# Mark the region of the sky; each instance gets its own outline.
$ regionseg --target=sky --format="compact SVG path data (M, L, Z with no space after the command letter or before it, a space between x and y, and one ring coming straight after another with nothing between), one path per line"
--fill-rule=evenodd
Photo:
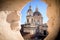
M42 15L43 17L43 23L47 23L48 19L47 15L46 14L47 5L43 2L39 0L32 0L32 1L27 3L22 10L21 13L22 17L21 15L21 24L27 23L26 22L27 10L28 10L30 5L31 5L33 13L35 10L37 6L39 11Z

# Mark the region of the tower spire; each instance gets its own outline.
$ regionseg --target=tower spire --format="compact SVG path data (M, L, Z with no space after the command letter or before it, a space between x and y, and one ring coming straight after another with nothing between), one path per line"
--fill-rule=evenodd
M31 9L31 5L30 4L29 9Z
M38 7L37 6L35 11L38 11Z
M31 3L30 1L29 9L31 9Z

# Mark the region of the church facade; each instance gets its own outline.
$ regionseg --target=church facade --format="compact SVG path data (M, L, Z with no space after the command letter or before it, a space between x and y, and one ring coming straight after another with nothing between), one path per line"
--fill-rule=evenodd
M28 11L27 11L27 16L26 17L27 20L26 20L26 23L21 25L22 28L21 28L22 35L24 36L25 34L29 34L31 36L31 35L34 35L35 33L39 32L44 35L44 30L47 30L47 24L45 23L45 24L43 24L43 18L37 7L36 7L35 12L33 12L31 6L30 5ZM28 36L27 39L28 39ZM24 33L26 33L24 34ZM25 36L26 37L26 36ZM25 39L26 39L26 38Z

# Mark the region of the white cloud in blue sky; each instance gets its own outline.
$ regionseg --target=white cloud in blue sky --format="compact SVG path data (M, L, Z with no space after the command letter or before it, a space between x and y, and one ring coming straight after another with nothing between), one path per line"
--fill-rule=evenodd
M39 0L32 0L32 1L27 3L24 7L21 12L22 16L21 17L21 24L24 24L26 21L27 9L28 11L30 4L32 7L32 11L34 12L37 6L39 11L42 15L43 17L43 23L47 23L48 19L46 13L47 5L43 2Z

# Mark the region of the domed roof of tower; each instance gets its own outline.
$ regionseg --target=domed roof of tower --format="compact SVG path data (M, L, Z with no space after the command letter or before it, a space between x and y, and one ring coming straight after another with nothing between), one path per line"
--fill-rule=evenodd
M41 14L38 10L38 8L36 8L35 13L34 11L33 16L41 16Z
M29 6L29 8L27 12L32 11L31 6Z

